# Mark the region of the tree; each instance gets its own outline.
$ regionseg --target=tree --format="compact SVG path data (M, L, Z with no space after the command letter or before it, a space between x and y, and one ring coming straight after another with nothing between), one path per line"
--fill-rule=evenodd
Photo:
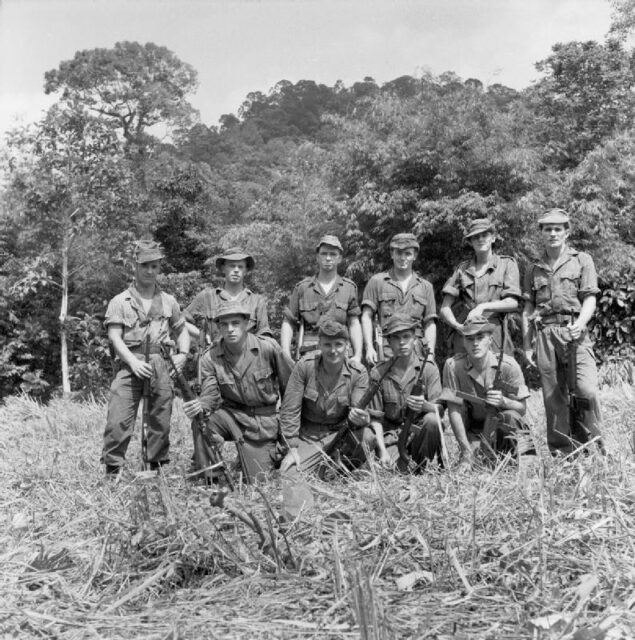
M185 98L197 87L197 74L193 67L183 62L167 48L150 43L143 45L136 42L119 42L111 49L100 48L77 52L72 60L62 62L58 68L45 73L45 90L46 94L61 92L61 100L76 109L87 109L120 129L129 149L143 150L148 144L146 129L160 123L170 130L184 128L192 123L196 112Z

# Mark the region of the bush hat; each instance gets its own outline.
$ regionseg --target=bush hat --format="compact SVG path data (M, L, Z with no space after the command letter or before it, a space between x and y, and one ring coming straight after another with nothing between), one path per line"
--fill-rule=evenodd
M390 249L396 248L397 249L404 249L413 248L418 251L420 247L419 243L415 235L411 233L399 233L394 236L391 240L390 245Z
M163 250L160 244L152 240L140 240L135 245L134 254L134 258L137 263L145 263L157 260L160 260L164 258Z
M570 219L567 213L563 209L555 208L546 212L544 216L538 219L538 225L541 226L547 224L569 225Z
M255 266L255 262L252 256L239 247L230 247L222 255L216 258L215 262L216 268L220 271L222 268L225 261L230 260L238 261L239 260L246 260L247 270L252 271Z
M318 327L318 336L334 339L340 338L347 340L349 339L349 333L346 326L330 318L326 318L321 321Z
M418 325L418 321L407 315L399 313L396 313L388 319L382 328L382 333L384 337L386 337L401 331L413 329Z
M493 333L496 329L495 325L491 324L484 316L476 316L468 321L463 325L462 332L463 336L471 336L483 333Z
M337 248L341 252L343 253L343 249L342 245L337 236L328 234L322 236L316 246L316 253L322 245L326 245Z
M219 306L214 316L214 321L218 322L221 318L237 315L243 316L247 319L251 317L251 311L246 305L236 302L227 302Z
M474 236L487 231L492 231L490 232L495 233L495 229L494 225L490 219L486 218L479 218L471 221L465 234L464 235L464 239L467 240Z

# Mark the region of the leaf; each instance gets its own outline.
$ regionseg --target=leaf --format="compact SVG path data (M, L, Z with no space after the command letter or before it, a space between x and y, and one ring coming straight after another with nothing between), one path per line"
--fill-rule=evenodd
M561 612L562 613L553 613L530 620L529 624L537 629L548 630L557 630L558 628L562 628L570 622L574 618L573 614Z
M430 572L421 570L419 571L415 571L399 577L395 580L398 591L412 591L415 586L418 582L432 583L434 580L434 575Z

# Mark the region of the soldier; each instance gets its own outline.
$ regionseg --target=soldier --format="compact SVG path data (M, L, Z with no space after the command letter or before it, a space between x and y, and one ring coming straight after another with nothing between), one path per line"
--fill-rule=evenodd
M493 344L495 350L500 350L502 345L501 318L503 314L517 311L521 294L518 268L515 260L507 256L500 256L493 253L492 246L496 238L494 226L488 218L472 220L464 237L474 249L474 256L469 260L460 263L443 288L444 298L439 312L440 316L453 330L450 337L452 354L464 352L463 342L461 330L464 322L478 316L485 316L494 327ZM509 339L504 346L506 354L513 355L513 345Z
M450 422L461 452L460 465L471 466L475 457L473 451L479 448L482 439L486 440L488 446L498 452L516 451L513 436L523 425L523 417L526 411L526 399L529 395L520 367L513 357L503 354L495 355L491 350L495 328L485 317L477 316L467 321L462 328L465 353L456 355L446 361L443 372L443 393L441 398L447 402ZM468 394L473 399L464 399L458 396L457 392ZM498 376L498 385L494 385Z
M523 338L526 355L532 362L534 357L533 341L535 337L535 350L536 362L540 375L547 420L547 439L551 451L571 452L575 447L568 419L566 379L567 349L571 342L575 345L577 358L576 380L578 395L587 400L588 408L583 413L584 428L591 437L599 436L601 423L596 365L591 342L586 328L596 309L596 296L599 292L595 267L591 257L568 246L567 241L570 234L568 214L560 209L551 209L538 222L544 251L539 260L531 264L524 278Z
M414 235L410 233L399 233L392 238L390 248L393 265L389 271L379 273L371 277L364 290L362 304L362 329L368 364L375 365L379 359L376 346L387 358L390 354L387 342L378 335L378 342L374 345L373 317L377 319L377 327L382 327L394 313L403 313L417 322L415 330L417 337L425 339L430 348L430 356L433 357L436 343L436 307L432 285L426 280L413 272L413 265L419 250L419 244Z
M364 460L363 441L370 447L374 446L374 436L368 427L370 420L369 412L354 407L361 399L368 388L368 375L366 369L355 360L346 358L349 336L345 325L326 317L318 327L318 350L303 356L294 367L281 407L280 420L282 436L290 449L281 464L281 473L309 471L317 467L323 458L322 451L331 449L339 430L348 420L354 429L354 436L348 434L343 443L343 453L355 461Z
M254 270L255 264L253 257L238 247L232 247L214 261L217 271L224 276L223 287L206 287L203 291L199 292L185 310L185 315L188 322L188 330L193 338L199 338L200 324L205 319L210 335L211 342L216 343L220 336L217 325L213 321L219 307L228 302L233 302L247 307L250 311L248 330L259 335L272 335L269 325L266 301L262 295L253 292L245 286L244 281L248 273ZM199 322L199 327L195 326Z
M129 288L112 299L107 307L105 323L110 341L115 352L118 370L112 383L101 460L106 466L106 473L113 475L120 471L130 441L143 388L144 380L151 379L151 407L147 439L148 459L153 470L169 461L169 434L173 394L168 365L162 356L161 344L170 341L170 332L175 335L179 353L174 356L176 367L181 368L185 362L191 341L180 308L174 297L162 291L156 283L163 255L160 245L151 241L139 241L135 250L135 278ZM144 359L144 348L146 337L150 338L150 360L147 364Z
M236 440L236 432L244 438L243 454L248 481L265 476L274 468L279 432L277 405L280 396L284 394L293 363L274 341L254 335L248 331L252 310L241 304L225 303L216 310L215 318L220 336L219 342L204 353L202 361L202 390L200 398L184 403L184 412L191 419L202 411L210 413L208 427L218 440Z
M384 325L382 333L387 340L393 354L394 362L381 362L371 372L371 381L380 379L388 366L391 370L382 379L380 389L371 402L369 412L372 418L371 425L377 435L377 447L383 466L392 465L396 460L400 471L408 471L407 464L399 454L398 447L399 432L403 428L406 411L410 409L416 416L412 423L411 432L406 443L408 452L419 470L437 455L441 461L442 426L439 420L444 408L438 401L442 391L438 366L433 362L415 353L416 329L421 324L407 315L397 313L391 316ZM418 381L422 386L422 394L412 395L413 388Z
M363 343L359 318L361 313L357 297L357 288L354 282L339 275L337 269L342 259L343 249L339 239L333 235L325 235L320 240L316 248L318 271L316 276L306 278L296 285L285 310L281 328L280 343L285 353L291 358L291 345L294 329L303 325L303 338L299 347L300 355L316 349L318 340L318 326L322 318L331 318L342 324L347 325L353 350L353 358L361 363Z

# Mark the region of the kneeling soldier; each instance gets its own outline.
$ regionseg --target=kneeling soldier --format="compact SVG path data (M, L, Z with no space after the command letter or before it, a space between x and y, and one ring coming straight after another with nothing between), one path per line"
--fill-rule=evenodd
M514 435L523 425L522 417L526 411L526 399L529 395L520 367L513 358L501 352L497 357L491 350L495 328L483 316L470 319L463 326L465 354L456 355L446 361L443 373L443 400L447 401L450 423L461 451L460 465L472 465L474 458L473 449L478 449L481 441L496 452L515 451Z
M292 363L274 341L256 336L248 331L250 315L250 308L239 304L226 304L218 308L215 318L220 334L220 341L203 354L202 365L202 389L200 398L183 404L187 417L192 418L202 411L211 413L208 422L208 428L219 441L243 439L242 455L248 482L264 476L274 468L279 432L277 405L280 396L284 393L291 370Z
M318 351L303 356L293 369L282 404L280 418L282 435L290 450L281 463L281 473L312 470L319 466L325 455L342 445L342 453L354 463L364 459L363 442L370 448L374 445L374 437L369 427L370 417L366 411L357 407L368 388L368 375L366 369L355 360L346 358L349 336L345 326L333 320L324 319L318 329ZM347 420L354 431L346 430ZM338 434L346 436L338 443Z
M408 471L408 456L419 470L437 455L441 461L442 441L440 418L443 407L438 401L442 391L438 366L424 354L418 355L415 346L417 342L417 332L420 322L408 315L398 313L390 317L382 329L382 334L386 338L394 359L378 364L371 372L371 381L382 379L380 389L371 402L369 412L372 417L372 425L377 435L377 446L382 464L390 465L397 461L399 470ZM410 430L402 439L401 452L398 446L400 432L407 416Z
M147 439L147 460L153 469L169 461L169 435L173 395L173 389L167 364L162 356L161 345L170 340L170 331L176 336L179 354L174 357L176 366L181 368L185 362L190 343L184 317L174 297L162 291L156 283L163 254L160 245L152 241L138 241L135 252L135 279L128 289L111 300L107 309L105 323L108 329L108 337L115 351L118 370L112 383L101 460L108 474L116 474L120 471L131 436L145 381L150 380L150 406ZM146 344L150 362L145 361Z

